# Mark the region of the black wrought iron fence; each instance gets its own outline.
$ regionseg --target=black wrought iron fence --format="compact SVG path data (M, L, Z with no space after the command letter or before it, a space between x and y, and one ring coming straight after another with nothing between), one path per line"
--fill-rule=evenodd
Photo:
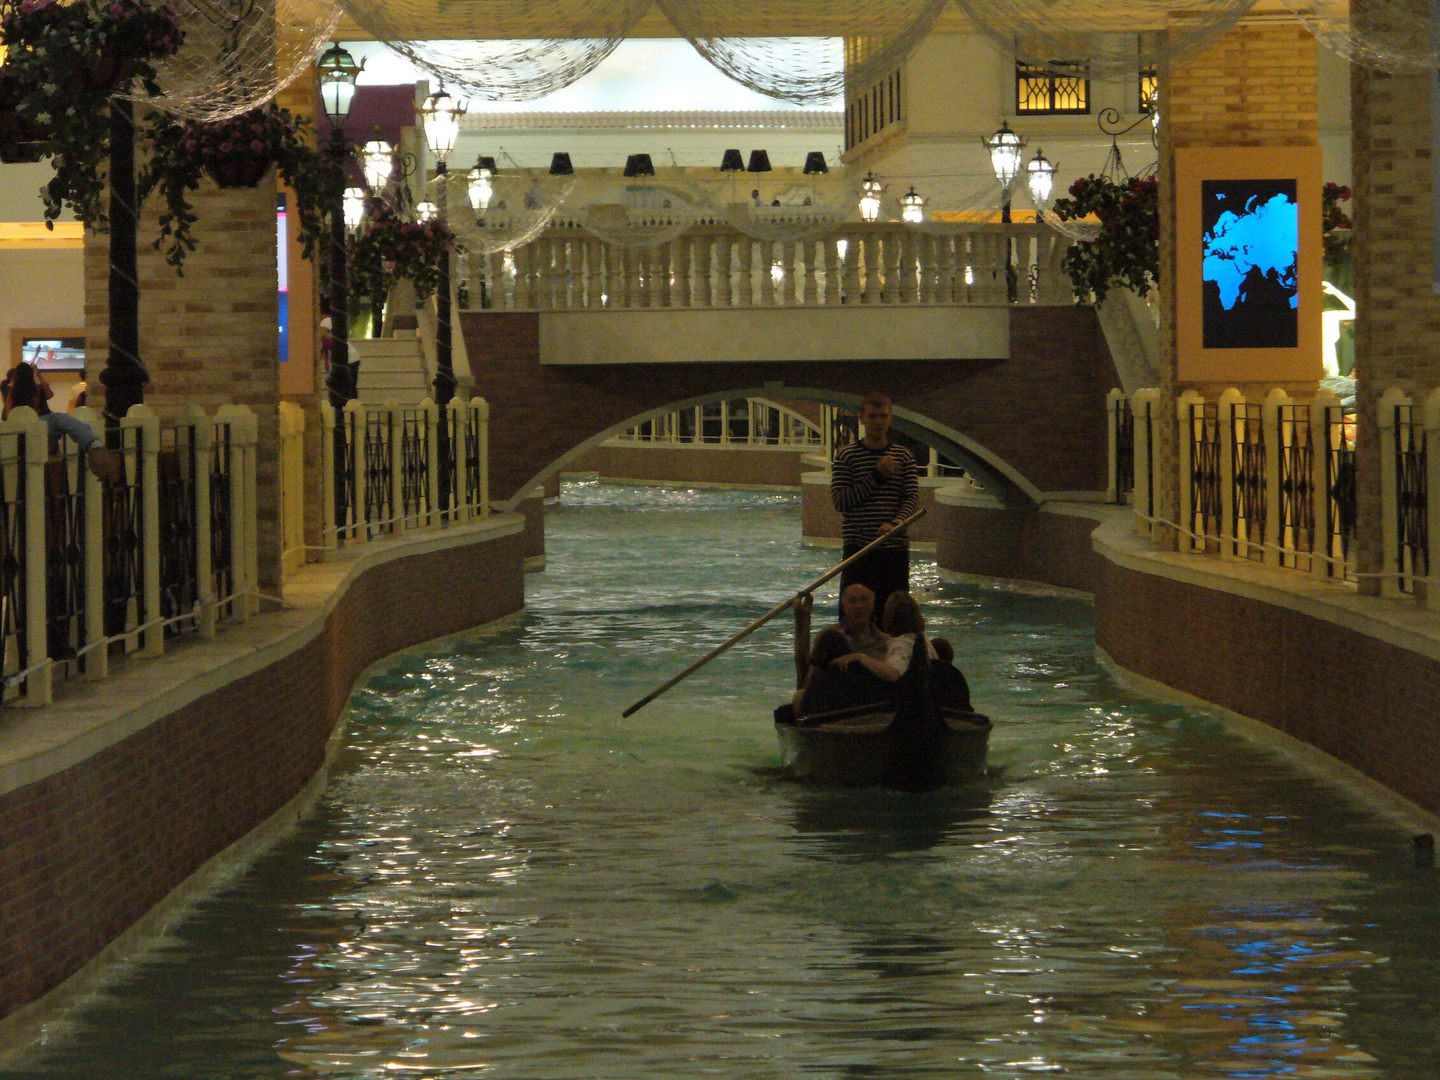
M234 516L235 479L232 472L233 448L236 433L231 423L217 422L212 426L213 438L208 467L210 471L210 512L211 586L215 600L217 618L230 618L234 613L237 575L236 558L236 522Z
M1190 439L1190 519L1186 526L1194 536L1205 538L1202 546L1209 550L1218 550L1219 539L1223 534L1223 511L1221 459L1222 441L1219 405L1212 402L1192 402L1188 407L1188 431Z
M394 531L395 507L394 487L392 481L394 465L391 415L388 409L367 410L362 413L364 462L363 520L367 538Z
M160 452L158 461L160 605L167 638L199 631L200 574L197 529L198 450L193 439L184 437Z
M1263 425L1263 405L1239 402L1231 405L1233 453L1230 479L1234 520L1234 554L1241 558L1262 561L1267 533L1266 453Z
M26 441L17 433L6 433L0 440L0 633L3 646L4 695L6 699L19 695L24 689L23 680L12 685L17 676L30 668L34 660L28 616L28 560L30 553L26 507L30 497Z
M60 662L80 661L80 651L87 642L86 601L86 565L87 485L76 455L48 460L45 465L47 640L50 659Z
M1135 425L1133 409L1129 400L1122 397L1116 397L1111 417L1115 451L1115 466L1116 472L1115 501L1123 505L1132 494L1135 486Z
M1341 406L1326 406L1324 422L1326 435L1325 447L1326 521L1323 553L1328 556L1326 576L1353 579L1352 561L1356 534L1356 504L1355 409Z
M1396 550L1394 571L1398 574L1400 591L1414 592L1414 578L1428 576L1427 480L1425 432L1419 408L1411 405L1395 405Z
M120 451L127 464L122 479L104 487L103 514L102 576L105 612L104 627L107 637L129 634L147 623L159 613L146 611L143 549L145 501L143 466L147 449L145 428L135 426L119 429ZM126 652L139 648L139 640L132 638L126 641Z
M1277 446L1278 510L1277 534L1280 545L1279 564L1294 569L1308 569L1315 536L1314 459L1309 405L1281 404L1277 411Z
M430 453L430 427L427 411L417 407L401 409L399 429L400 451L399 456L401 471L400 483L401 515L408 526L421 523L434 504L430 487L429 457ZM444 481L444 469L440 478Z

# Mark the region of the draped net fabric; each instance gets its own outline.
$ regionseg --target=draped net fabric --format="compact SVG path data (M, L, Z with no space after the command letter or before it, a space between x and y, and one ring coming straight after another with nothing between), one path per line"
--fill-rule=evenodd
M1316 37L1320 42L1353 62L1376 70L1400 74L1429 72L1440 66L1440 45L1435 38L1439 31L1431 26L1429 0L1284 0L1285 4Z
M310 67L335 30L342 12L333 0L171 0L186 36L181 50L162 64L158 75L163 97L146 99L147 103L178 116L199 120L222 120L261 105Z

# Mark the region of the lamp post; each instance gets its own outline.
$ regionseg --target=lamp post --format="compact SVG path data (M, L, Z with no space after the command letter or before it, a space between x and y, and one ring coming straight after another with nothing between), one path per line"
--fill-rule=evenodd
M1053 163L1046 159L1042 151L1037 149L1036 156L1026 165L1028 190L1038 215L1042 220L1047 208L1053 187L1053 179L1058 167L1058 163Z
M902 220L909 224L919 224L924 222L924 200L912 185L900 200L902 207Z
M331 323L331 350L327 387L330 404L339 413L356 395L356 375L349 361L349 335L344 166L347 150L344 127L355 92L356 80L360 71L352 56L336 42L317 61L322 107L330 123L331 135L329 150L334 171L332 179L333 202L329 208L330 223L330 274L329 311ZM334 433L334 477L335 524L342 529L347 519L348 492L346 482L346 433L342 415L337 415Z
M437 93L428 97L421 109L424 130L429 150L435 158L438 181L435 216L443 223L446 219L448 158L453 149L459 133L459 118L466 110L468 103L465 99L455 100L446 93L442 84ZM436 405L443 410L454 395L456 381L453 370L451 314L451 254L447 251L442 261L440 287L437 295L435 399Z
M1014 182L1022 166L1022 154L1026 141L1008 127L1008 121L1002 121L1002 126L987 139L982 139L982 144L989 154L994 174L1001 187L1001 223L1008 226L1012 223L1011 212L1011 193ZM1017 280L1014 262L1013 238L1006 234L1006 278L1008 302L1013 303L1017 300Z
M453 370L452 342L451 253L448 249L441 259L441 273L436 306L436 369L434 381L434 401L440 411L440 421L437 432L437 453L440 471L439 509L443 515L449 511L454 474L448 404L454 396L456 381ZM466 110L468 101L451 99L441 84L437 93L428 97L420 110L428 148L435 158L438 181L437 204L432 215L442 223L446 221L448 160L459 134L459 118Z
M863 193L859 201L859 210L862 220L868 223L872 223L878 220L881 208L881 195L883 187L880 181L874 177L873 172L868 172L861 185Z

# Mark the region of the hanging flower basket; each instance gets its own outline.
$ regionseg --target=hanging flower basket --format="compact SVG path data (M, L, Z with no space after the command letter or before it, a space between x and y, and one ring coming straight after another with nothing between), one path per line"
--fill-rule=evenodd
M155 117L145 135L149 156L138 177L137 186L141 199L158 189L168 205L159 218L160 234L156 247L167 244L166 260L178 269L195 243L189 230L195 219L185 195L197 189L206 175L221 188L253 188L275 168L295 194L300 227L297 234L308 256L320 236L323 214L336 186L329 169L309 143L307 126L288 111L272 103L228 119L208 122L176 119L163 115Z
M1129 287L1142 297L1159 282L1159 240L1158 183L1154 177L1130 177L1118 182L1108 177L1092 175L1075 181L1069 189L1068 198L1057 199L1052 210L1061 221L1075 221L1093 216L1099 220L1099 231L1095 241L1075 243L1066 253L1063 264L1077 295L1098 306L1113 286Z
M204 167L206 173L220 188L254 188L270 171L274 162L269 158L245 155L207 163Z
M386 207L379 207L373 214L360 233L350 241L348 256L348 279L351 288L360 295L383 296L400 280L411 280L418 299L426 299L440 287L443 261L455 247L456 237L448 226L437 218L422 223L408 220Z

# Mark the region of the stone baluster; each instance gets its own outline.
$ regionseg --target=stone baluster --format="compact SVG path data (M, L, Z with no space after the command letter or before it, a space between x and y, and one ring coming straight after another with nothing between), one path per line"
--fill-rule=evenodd
M902 235L898 229L887 229L881 240L881 263L883 267L880 299L883 304L898 304L900 300L900 277L901 273L900 256Z
M956 239L953 235L947 234L936 238L935 267L935 302L944 305L950 305L957 301L955 284L956 264L955 253Z
M771 241L759 241L755 270L758 279L760 307L773 307L779 302L774 275L774 268L776 261L776 247Z
M514 266L514 308L518 310L532 310L534 305L532 272L531 268L533 259L530 245L515 249L512 254Z
M858 260L863 258L863 303L876 304L880 302L882 277L881 258L882 253L877 230L872 226L864 232L863 239L856 252Z
M672 272L675 277L671 295L671 306L678 308L688 308L692 306L691 266L692 238L687 234L683 234L672 241Z
M819 242L819 256L823 272L823 290L819 302L828 305L840 303L840 263L837 246L837 237L826 237Z
M605 264L607 281L604 294L605 298L604 306L610 310L623 306L624 283L624 249L614 245L607 245L605 252Z
M728 261L728 249L722 241L712 243L712 236L704 232L693 241L696 290L694 301L696 307L728 307L728 275L716 270L713 248L718 248Z
M604 245L596 238L587 238L584 242L585 281L584 298L584 306L588 309L596 309L602 307L602 296L604 292Z
M551 238L542 236L530 244L532 253L533 293L534 306L538 310L549 310L555 306L556 275L554 242Z
M753 273L754 255L752 238L742 235L738 240L738 273L734 295L734 305L740 307L751 307L754 302L754 288Z
M863 257L863 245L858 233L852 231L847 234L848 247L841 273L841 302L859 303L862 299L861 261Z

